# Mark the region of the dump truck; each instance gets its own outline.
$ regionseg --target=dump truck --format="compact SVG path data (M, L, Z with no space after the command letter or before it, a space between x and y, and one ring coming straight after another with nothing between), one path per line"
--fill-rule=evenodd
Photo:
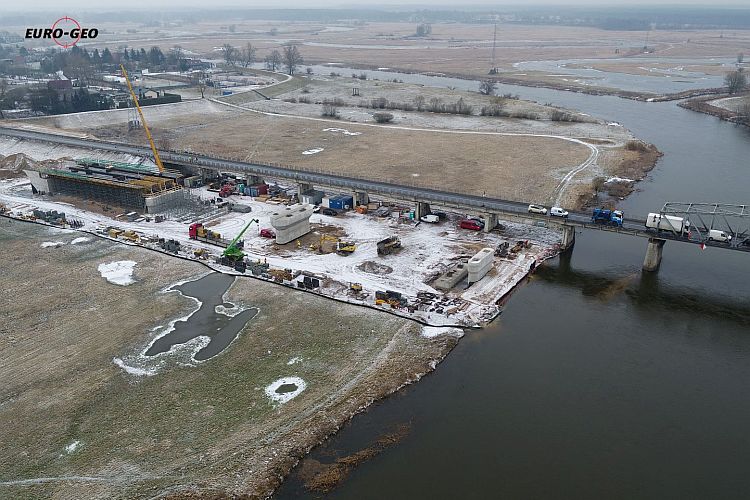
M401 244L400 239L396 236L392 236L377 242L377 251L378 255L388 255L401 248Z
M593 223L617 226L623 226L623 219L624 215L622 211L618 210L612 210L601 208L597 208L593 210L591 220Z

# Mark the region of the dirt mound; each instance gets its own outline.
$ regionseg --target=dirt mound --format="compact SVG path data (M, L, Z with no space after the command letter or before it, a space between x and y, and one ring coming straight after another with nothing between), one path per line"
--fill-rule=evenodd
M366 261L355 267L360 270L372 274L380 275L384 275L392 273L393 269L389 266L370 261Z

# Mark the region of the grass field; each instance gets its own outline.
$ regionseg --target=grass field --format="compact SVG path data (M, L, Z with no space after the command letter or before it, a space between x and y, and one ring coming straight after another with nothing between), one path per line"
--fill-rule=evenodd
M75 234L0 219L0 265L3 269L2 308L7 315L0 330L0 419L5 423L0 439L0 498L145 498L167 493L181 498L187 492L223 495L264 495L274 488L300 456L359 409L431 369L430 363L443 357L457 341L454 337L423 338L414 323L372 310L357 308L249 279L238 280L226 295L234 302L261 310L224 353L198 366L182 366L173 362L153 377L138 377L124 373L112 360L143 349L153 328L192 310L193 302L175 293L160 293L168 284L203 273L206 268L149 251L98 240L71 246ZM307 382L307 389L284 405L273 404L262 388L282 376L299 376ZM121 260L136 260L135 284L121 286L106 282L97 271L97 264ZM63 241L60 248L40 248L41 241Z

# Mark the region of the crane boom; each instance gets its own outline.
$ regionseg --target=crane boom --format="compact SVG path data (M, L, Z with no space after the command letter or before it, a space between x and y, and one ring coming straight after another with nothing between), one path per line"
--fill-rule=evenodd
M155 162L158 168L159 172L164 173L164 167L161 160L148 127L137 97L132 87L125 67L121 64L121 70L126 82L131 95L142 122L153 153Z
M259 219L251 219L248 223L243 229L232 241L223 253L224 256L229 257L234 257L243 258L244 254L240 250L236 248L236 244L244 234L253 222L259 223Z

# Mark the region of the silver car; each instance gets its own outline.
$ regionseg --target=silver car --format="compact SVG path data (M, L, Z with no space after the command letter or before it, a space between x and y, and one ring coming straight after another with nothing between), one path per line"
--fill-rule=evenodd
M547 209L544 207L540 205L534 204L530 204L528 208L528 212L531 213L535 213L545 215L547 214Z

